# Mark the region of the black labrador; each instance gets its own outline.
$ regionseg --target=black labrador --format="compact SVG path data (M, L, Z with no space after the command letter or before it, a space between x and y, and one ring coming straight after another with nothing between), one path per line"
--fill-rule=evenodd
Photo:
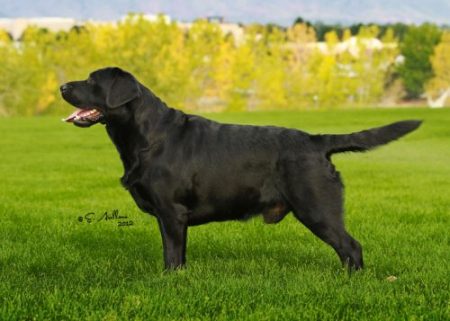
M350 151L365 151L396 139L416 129L422 122L415 120L401 121L385 126L350 134L332 135L312 135L298 130L269 126L255 126L223 124L170 108L131 74L118 68L104 68L91 73L87 80L69 82L60 87L63 98L78 109L64 120L81 127L88 127L98 123L105 123L107 132L118 150L124 166L124 174L120 181L129 191L140 209L156 217L161 231L166 269L178 268L185 264L187 227L213 221L244 220L261 213L266 223L278 223L290 212L317 236L334 248L343 264L352 269L363 268L362 247L345 229L343 219L343 183L331 160L331 154Z

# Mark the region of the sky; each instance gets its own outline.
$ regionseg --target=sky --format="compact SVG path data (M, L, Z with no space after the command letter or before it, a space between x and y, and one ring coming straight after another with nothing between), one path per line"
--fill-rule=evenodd
M158 13L163 12L177 20L189 21L208 16L223 16L226 21L247 23L252 22L266 23L270 22L288 26L299 16L314 21L350 23L359 22L395 22L418 23L426 21L442 24L450 24L450 0L318 0L280 0L276 1L262 0L222 0L218 1L204 0L191 0L187 1L175 0L64 0L0 0L0 18L25 17L72 17L78 19L115 20L130 12Z

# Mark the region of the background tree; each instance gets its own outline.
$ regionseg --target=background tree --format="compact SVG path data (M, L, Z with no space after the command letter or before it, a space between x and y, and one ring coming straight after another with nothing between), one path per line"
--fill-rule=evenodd
M271 26L269 26L263 30L262 39L253 44L255 57L258 62L255 66L255 99L250 101L248 108L254 110L258 109L267 110L281 108L285 108L287 104L286 93L286 76L287 62L285 56L284 46L286 41L286 34L284 29Z
M287 107L295 108L294 106L310 107L315 105L314 97L315 93L311 85L311 81L310 68L309 64L312 60L315 49L316 40L315 29L306 23L296 23L287 30L287 42L285 45L285 52L287 61L286 78L286 97L288 101Z
M405 35L404 40L400 47L401 53L405 58L404 62L398 69L399 74L403 81L406 90L407 98L412 99L418 98L423 93L425 84L429 79L433 77L433 72L430 58L436 45L439 41L441 36L441 31L436 25L430 24L424 24L420 26L412 26Z
M431 59L432 69L433 67L434 76L429 82L426 87L427 89L427 93L431 96L439 95L448 90L450 90L450 30L443 33L441 42L434 48L434 53Z
M248 109L248 102L255 96L255 78L256 54L254 49L255 43L259 41L258 32L251 30L246 33L244 43L237 47L231 63L231 85L229 88L227 95L227 110L232 111L244 111Z

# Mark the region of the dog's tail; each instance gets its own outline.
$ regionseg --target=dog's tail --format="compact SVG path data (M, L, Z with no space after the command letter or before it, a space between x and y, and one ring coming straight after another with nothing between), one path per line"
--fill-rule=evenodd
M408 120L397 122L384 126L349 134L331 135L316 135L312 138L317 141L326 154L327 158L334 153L347 152L357 152L366 151L389 142L397 139L415 130L421 125L422 121L418 120Z

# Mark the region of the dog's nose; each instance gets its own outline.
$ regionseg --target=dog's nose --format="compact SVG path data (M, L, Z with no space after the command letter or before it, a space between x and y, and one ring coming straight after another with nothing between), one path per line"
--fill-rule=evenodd
M62 93L67 91L72 87L68 84L64 84L60 86L60 90Z

